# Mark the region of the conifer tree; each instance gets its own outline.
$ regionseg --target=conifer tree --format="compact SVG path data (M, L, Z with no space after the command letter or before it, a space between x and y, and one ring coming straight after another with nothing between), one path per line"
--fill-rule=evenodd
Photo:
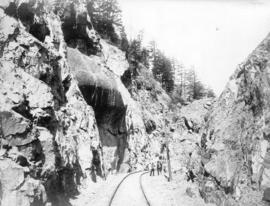
M93 25L100 35L104 38L110 39L112 43L118 44L119 42L119 37L116 31L117 27L119 31L120 32L123 26L122 24L121 15L121 11L118 4L117 0L87 0L87 9Z
M163 54L160 50L156 49L156 50L153 57L153 67L152 71L155 78L160 82L161 82L163 88L169 93L170 93L173 91L174 85L174 79L172 63L170 59Z
M195 100L203 98L205 95L205 90L204 86L198 78L196 73L194 67L192 67L187 74L187 89L188 99L191 100Z

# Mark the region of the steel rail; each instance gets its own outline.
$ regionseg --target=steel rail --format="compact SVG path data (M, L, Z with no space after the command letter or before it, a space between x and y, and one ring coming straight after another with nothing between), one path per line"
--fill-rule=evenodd
M108 206L112 206L113 201L120 187L125 180L130 176L134 174L140 173L143 171L135 171L137 172L133 172L128 174L119 182L112 195L109 202ZM142 176L147 173L149 172L143 172L140 176L140 187L142 191L144 197L148 206L151 206L149 200L148 200L144 191L144 189L142 183Z
M145 190L142 183L142 176L150 172L145 172L141 174L140 177L140 187L142 191L144 197L146 201L148 206L151 206L150 202L147 197L145 191Z

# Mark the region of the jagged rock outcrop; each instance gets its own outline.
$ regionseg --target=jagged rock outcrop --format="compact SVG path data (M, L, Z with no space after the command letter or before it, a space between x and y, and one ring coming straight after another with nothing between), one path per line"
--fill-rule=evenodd
M120 80L120 75L127 69L128 65L123 52L103 41L103 46L105 49L102 56L87 56L82 54L77 50L70 48L68 50L68 61L72 72L78 82L79 87L87 103L92 106L95 112L95 116L99 130L100 138L103 149L105 170L118 170L125 171L130 170L131 166L130 161L134 161L135 159L130 158L130 153L136 152L129 146L134 144L130 142L130 136L134 127L139 127L138 131L144 131L145 129L143 124L141 122L140 111L137 111L136 104ZM134 137L140 141L144 141L145 137L141 135ZM134 116L134 112L138 114L135 118Z
M201 139L201 161L204 173L201 173L202 177L200 180L201 186L201 193L206 200L221 205L263 205L261 202L263 191L269 187L269 104L270 100L269 73L270 69L269 65L270 55L269 49L270 35L254 50L244 63L240 64L221 95L213 107L212 111L208 117L208 121Z
M32 0L20 1L6 0L0 2L0 166L0 204L4 206L9 205L69 205L69 198L77 195L79 191L79 185L91 179L95 173L102 176L109 170L126 171L145 166L146 154L141 152L147 141L147 134L139 101L134 100L121 81L121 76L128 69L129 65L123 52L100 38L91 25L91 21L87 13L84 1L50 1ZM155 129L154 122L151 123L151 130ZM10 180L15 176L19 178Z
M0 138L1 142L0 173L0 199L1 205L67 205L69 197L76 195L78 191L78 186L83 177L89 176L85 169L91 167L92 153L90 149L93 143L99 140L98 130L93 109L85 101L75 80L70 73L66 58L66 45L61 27L61 18L52 11L52 2L36 1L1 1L0 6L0 47L1 68L0 73ZM71 2L66 2L66 6L70 6Z
M172 161L176 171L184 168L188 170L194 166L198 170L196 162L199 162L197 151L198 153L198 147L200 144L200 139L202 131L205 125L205 116L210 112L212 104L215 100L211 98L203 98L205 99L196 100L193 102L180 108L174 113L173 118L172 125L174 132L172 138L172 144L171 142L172 150ZM196 161L193 164L192 161Z
M125 71L121 78L124 83L128 89L132 97L138 104L138 108L141 110L143 122L147 138L147 141L144 142L143 149L137 153L143 156L138 159L151 160L160 154L161 148L168 133L170 133L168 125L171 120L168 116L169 106L171 99L167 94L162 88L160 84L154 78L151 72L146 67L141 64L137 64L135 65L131 63L129 69Z

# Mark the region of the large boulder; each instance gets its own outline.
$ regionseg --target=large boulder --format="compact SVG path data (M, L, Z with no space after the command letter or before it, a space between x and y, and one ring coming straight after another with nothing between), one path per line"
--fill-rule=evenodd
M47 197L45 189L40 180L35 180L31 178L25 178L26 170L22 167L10 160L6 160L0 159L0 185L1 190L0 194L1 205L6 205L15 206L19 205L26 206L30 206L34 204L45 205L47 201Z

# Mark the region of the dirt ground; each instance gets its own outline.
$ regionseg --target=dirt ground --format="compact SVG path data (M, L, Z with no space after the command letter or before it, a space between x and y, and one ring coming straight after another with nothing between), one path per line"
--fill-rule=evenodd
M142 179L142 183L145 190L146 195L151 205L156 206L198 206L213 205L211 204L205 204L203 200L200 198L197 187L196 185L190 182L186 182L185 175L179 172L174 174L173 175L173 181L169 182L166 179L163 174L158 176L155 173L155 176L149 176L149 173L143 175ZM98 179L97 183L92 183L86 184L81 187L81 194L75 199L71 200L71 204L75 206L84 206L88 205L103 206L107 206L112 195L114 191L118 184L126 174L118 174L116 175L110 175L106 180ZM139 206L146 205L140 186L139 181L139 177L141 173L137 173L128 177L123 183L117 193L113 202L112 206Z
M185 179L185 175L179 172L174 174L173 175L173 179L170 183L163 175L151 177L148 175L143 175L143 185L145 189L146 194L152 206L204 206L208 205L209 206L213 204L205 204L202 198L200 198L197 187L196 185L186 181Z

